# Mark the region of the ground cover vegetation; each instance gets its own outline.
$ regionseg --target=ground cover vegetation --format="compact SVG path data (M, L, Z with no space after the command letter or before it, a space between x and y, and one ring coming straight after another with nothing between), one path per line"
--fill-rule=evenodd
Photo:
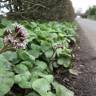
M74 93L65 86L61 85L60 83L56 81L53 74L54 70L61 66L66 70L69 71L72 67L73 66L72 61L73 56L71 47L70 46L72 42L75 42L76 31L76 27L75 24L67 22L60 22L52 21L48 22L32 21L31 22L25 21L19 21L19 24L14 22L15 21L11 21L4 19L3 18L0 24L0 96L74 96Z

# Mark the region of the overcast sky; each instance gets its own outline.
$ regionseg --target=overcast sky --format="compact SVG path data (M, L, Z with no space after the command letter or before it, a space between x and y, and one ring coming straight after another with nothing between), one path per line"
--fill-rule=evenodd
M76 11L77 10L81 8L84 13L85 11L89 6L96 5L96 0L71 0Z

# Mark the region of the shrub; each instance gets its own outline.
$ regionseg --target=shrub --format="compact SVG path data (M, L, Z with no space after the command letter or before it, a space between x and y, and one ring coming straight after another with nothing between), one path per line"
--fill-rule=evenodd
M15 18L19 17L17 18L21 19L19 18L26 19L33 19L37 20L38 19L43 20L47 20L54 21L52 20L59 21L65 21L63 20L71 21L73 20L75 16L74 14L74 10L72 4L70 0L15 0L9 1L11 0L4 0L6 1L1 0L0 2L1 2L5 3L5 6L3 7L7 6L5 7L9 10L8 17L10 17L12 20L12 17ZM7 5L6 3L7 2Z

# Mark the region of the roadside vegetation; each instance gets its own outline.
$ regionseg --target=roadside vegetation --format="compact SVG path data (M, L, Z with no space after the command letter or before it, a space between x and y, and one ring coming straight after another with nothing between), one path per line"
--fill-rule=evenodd
M73 55L72 53L71 42L75 42L76 31L76 27L75 24L67 22L55 22L57 21L44 22L34 21L30 22L24 21L20 21L19 24L9 20L3 19L0 24L0 73L0 96L74 96L74 92L73 92L62 85L54 79L54 75L53 74L54 70L59 68L61 65L65 70L70 71L68 70L73 68L72 61Z

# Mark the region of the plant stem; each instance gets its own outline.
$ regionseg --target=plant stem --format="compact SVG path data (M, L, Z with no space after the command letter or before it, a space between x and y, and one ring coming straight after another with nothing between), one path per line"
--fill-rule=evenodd
M2 53L7 51L7 45L5 46L4 47L0 49L0 54L2 54Z
M0 54L4 52L4 49L2 47L0 50Z

